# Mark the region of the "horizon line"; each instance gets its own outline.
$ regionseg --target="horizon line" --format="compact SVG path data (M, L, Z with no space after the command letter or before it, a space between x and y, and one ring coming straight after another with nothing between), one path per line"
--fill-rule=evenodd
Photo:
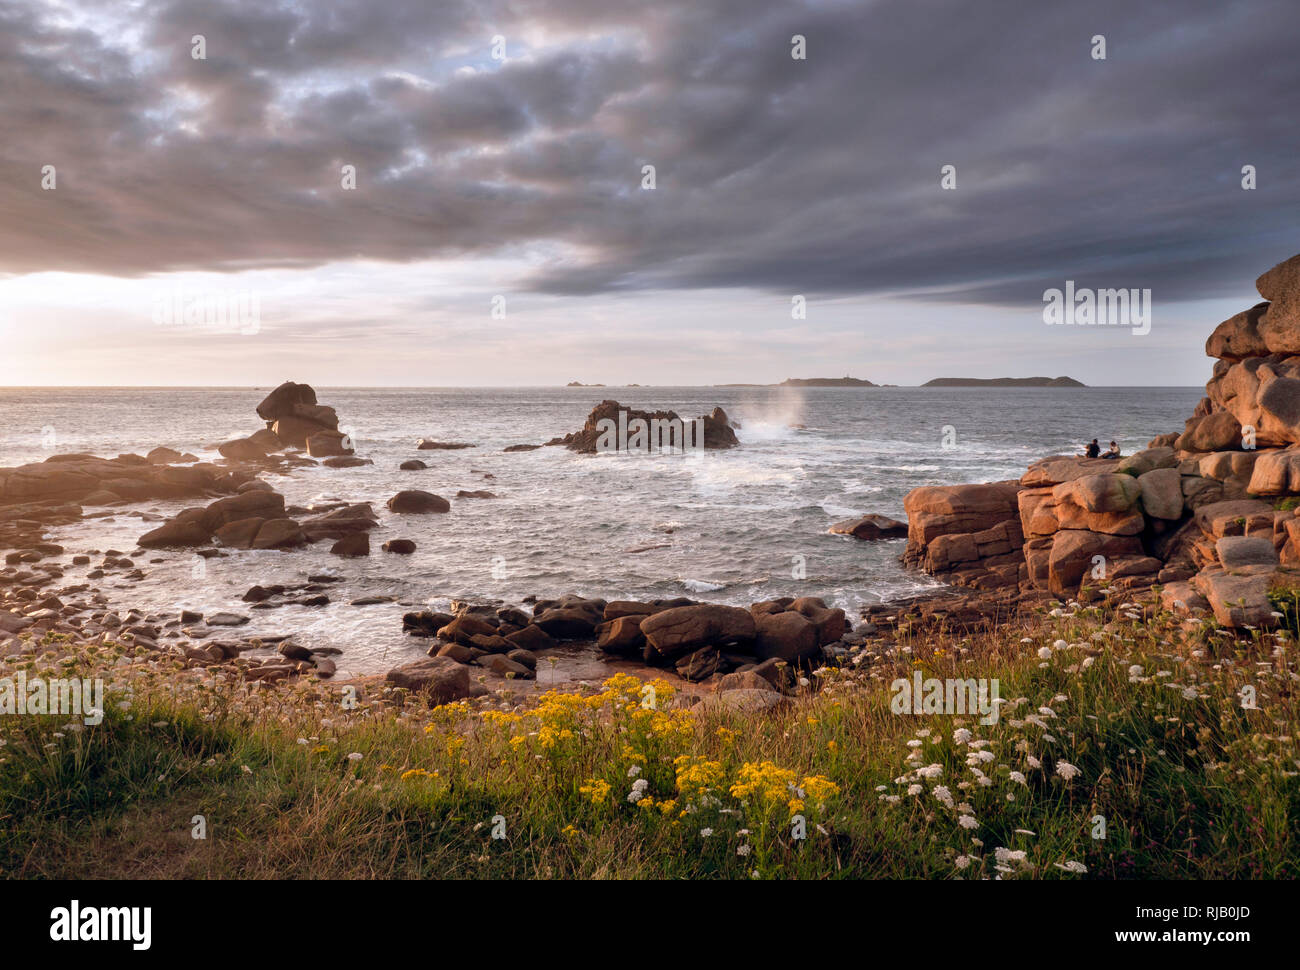
M1064 386L961 386L951 385L932 387L925 385L879 384L839 387L813 387L775 383L768 384L727 382L715 384L594 384L575 387L563 384L471 384L449 385L361 384L309 384L314 388L338 390L482 390L496 389L565 390L667 389L674 388L705 389L753 389L791 387L802 390L860 391L918 389L943 390L970 390L991 389L1014 390L1082 390L1160 388L1202 388L1203 384L1131 384ZM248 384L0 384L0 391L15 390L254 390L279 386L273 383Z

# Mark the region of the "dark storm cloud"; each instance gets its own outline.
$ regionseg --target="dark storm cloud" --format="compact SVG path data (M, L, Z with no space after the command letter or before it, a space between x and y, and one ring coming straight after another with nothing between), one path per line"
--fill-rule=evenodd
M1293 117L1300 65L1294 55L1294 0L1052 2L925 0L843 3L568 0L368 0L288 4L182 0L143 6L127 33L114 6L86 3L83 18L52 17L40 3L0 5L0 273L59 269L131 275L168 270L303 266L358 256L393 261L480 255L552 242L576 247L535 274L536 289L573 294L636 288L757 287L791 294L903 293L998 304L1031 302L1068 277L1083 285L1151 287L1162 300L1243 293L1243 281L1294 252L1300 134ZM487 58L493 35L505 35L510 59L502 65ZM357 166L358 191L340 190L341 165ZM940 166L957 166L957 190L939 190ZM57 165L58 191L40 191L39 171ZM1259 189L1241 190L1242 165L1258 166ZM658 189L640 190L641 165L656 165ZM790 37L807 36L807 61L790 59ZM204 34L208 60L190 58L191 35ZM1092 35L1106 35L1107 60L1089 57ZM546 45L525 53L524 39L544 32Z

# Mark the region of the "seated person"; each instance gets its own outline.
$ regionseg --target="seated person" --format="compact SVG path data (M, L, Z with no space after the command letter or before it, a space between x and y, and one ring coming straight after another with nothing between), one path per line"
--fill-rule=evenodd
M1115 441L1111 441L1108 450L1100 455L1101 458L1110 459L1118 459L1120 456L1120 449Z
M1097 439L1093 439L1086 447L1085 452L1080 456L1090 458L1094 458L1098 457L1100 449Z

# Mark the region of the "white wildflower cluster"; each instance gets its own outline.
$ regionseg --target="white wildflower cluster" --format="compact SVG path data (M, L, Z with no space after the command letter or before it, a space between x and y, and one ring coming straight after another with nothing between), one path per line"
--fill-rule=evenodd
M630 792L627 797L628 802L634 804L638 803L645 797L649 784L648 780L644 778L639 778L634 781Z

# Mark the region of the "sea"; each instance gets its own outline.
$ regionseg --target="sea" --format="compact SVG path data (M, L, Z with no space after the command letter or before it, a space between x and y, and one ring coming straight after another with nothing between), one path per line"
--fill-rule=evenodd
M899 566L904 540L869 542L827 533L831 523L872 512L903 519L903 497L916 486L1017 479L1029 463L1050 454L1078 454L1090 438L1116 440L1127 455L1158 434L1179 430L1203 393L1201 388L801 388L770 387L316 388L320 403L333 406L367 466L344 469L314 467L263 476L294 505L371 501L380 518L367 559L339 559L324 541L296 551L239 551L202 563L190 551L148 551L133 557L146 576L134 582L110 574L95 583L118 609L235 611L254 618L240 633L274 632L342 650L339 673L374 673L420 657L428 643L403 636L400 616L413 608L446 608L453 599L511 604L570 593L624 600L678 597L740 605L780 596L816 596L849 612L933 587L935 580ZM217 443L264 427L255 410L268 388L0 388L0 467L42 461L55 454L82 452L109 457L167 446L215 461ZM506 454L507 445L538 444L580 428L591 408L606 398L640 410L670 409L691 418L720 406L739 424L737 449L685 455L578 454L559 446ZM138 512L168 516L195 502L151 502L136 504L50 534L71 554L114 549L130 555L139 536L153 527ZM300 583L320 572L338 575L327 606L250 611L240 597L253 584ZM448 514L393 515L383 505L397 491L414 487L440 494L453 503ZM416 451L420 437L471 443L464 450ZM413 556L384 554L379 545L391 537L415 540ZM454 499L458 489L494 492L492 499ZM426 471L400 471L398 465L410 457L426 461ZM395 602L352 607L352 599L392 596ZM66 582L76 583L81 570L70 566Z

